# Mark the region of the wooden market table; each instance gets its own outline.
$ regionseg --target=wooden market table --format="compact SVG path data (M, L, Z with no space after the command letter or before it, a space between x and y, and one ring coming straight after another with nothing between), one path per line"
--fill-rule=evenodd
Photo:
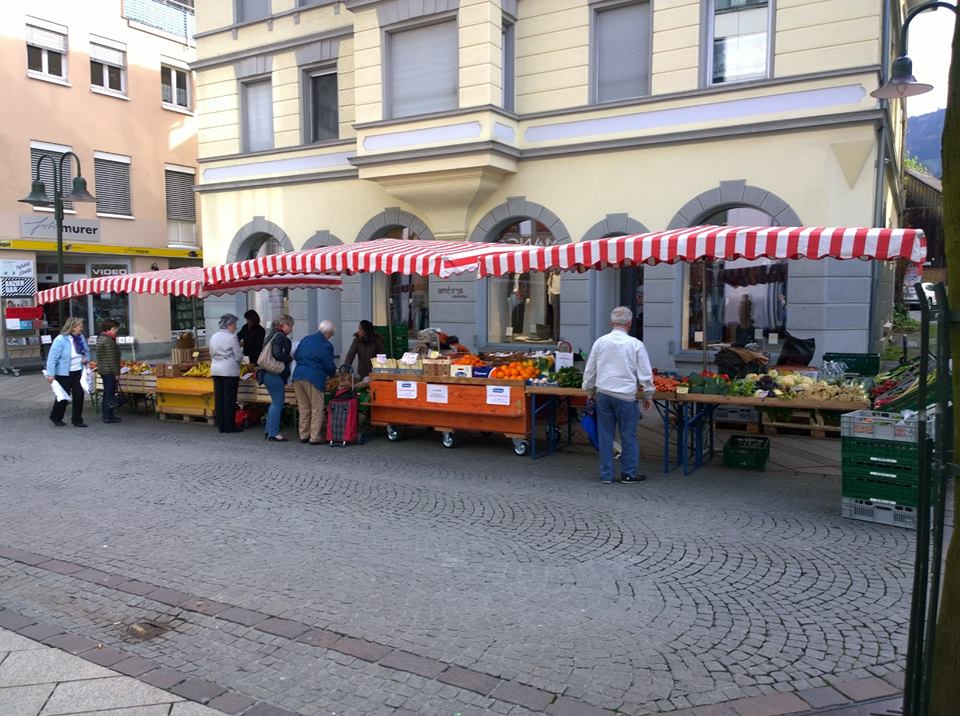
M680 466L686 476L714 457L715 451L713 410L720 405L731 405L778 410L804 410L838 412L847 412L870 407L869 401L827 401L796 398L787 399L705 394L695 394L657 393L652 397L663 422L664 434L664 455L663 472L668 474ZM790 426L786 423L773 423L774 426ZM671 453L676 450L676 460L671 460Z

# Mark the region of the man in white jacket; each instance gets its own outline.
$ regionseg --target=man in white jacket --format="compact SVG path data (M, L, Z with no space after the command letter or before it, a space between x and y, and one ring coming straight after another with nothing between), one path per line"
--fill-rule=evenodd
M596 396L601 481L605 484L614 483L613 444L616 430L619 429L622 450L620 482L629 484L645 480L646 476L638 473L639 451L637 436L639 417L638 389L644 396L644 408L650 408L650 397L654 392L652 371L648 355L642 342L628 334L634 316L629 308L621 306L612 310L610 317L611 331L595 341L589 355L583 379L583 388Z

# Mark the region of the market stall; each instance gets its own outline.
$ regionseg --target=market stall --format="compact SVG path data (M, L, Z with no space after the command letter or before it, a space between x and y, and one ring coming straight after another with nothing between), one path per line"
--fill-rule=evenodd
M194 345L191 334L188 341L182 335L172 352L170 361L153 365L138 361L124 361L118 379L120 390L132 401L142 400L147 407L154 407L160 420L174 416L185 421L196 420L213 424L213 382L209 375L209 352L204 348ZM181 268L98 278L87 278L37 293L37 304L45 304L96 293L141 293L199 298L270 288L302 288L341 289L341 278L316 273L278 274L256 279L237 278L212 285L204 280L204 270L199 267ZM253 368L248 366L244 368L238 394L238 404L254 403L269 404L270 398L266 390L252 379ZM288 386L284 404L296 405L292 388ZM102 390L102 382L98 378L97 390Z

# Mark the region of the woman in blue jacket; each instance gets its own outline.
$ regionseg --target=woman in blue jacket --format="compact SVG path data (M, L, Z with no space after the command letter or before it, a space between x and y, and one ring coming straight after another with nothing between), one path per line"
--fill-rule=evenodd
M83 319L72 317L66 319L59 335L54 340L48 353L46 366L47 380L51 384L55 379L72 398L72 408L71 421L74 427L88 427L83 421L82 413L85 400L85 396L81 383L82 370L89 361L90 353L88 343L83 335L84 323ZM55 401L49 417L54 426L65 426L63 419L68 401Z
M295 319L283 313L274 320L272 332L264 343L264 351L269 347L273 358L283 366L282 372L278 374L270 373L262 368L258 369L256 375L258 382L266 387L271 397L271 403L267 413L265 429L265 436L268 440L276 442L288 442L287 438L280 433L280 425L285 396L285 387L290 375L292 343L289 337L293 329Z

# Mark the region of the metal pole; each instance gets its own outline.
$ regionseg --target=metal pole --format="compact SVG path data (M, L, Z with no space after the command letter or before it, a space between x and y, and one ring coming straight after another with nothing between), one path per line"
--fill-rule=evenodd
M63 208L62 163L62 157L60 165L54 167L54 210L56 229L57 253L58 286L64 286L63 240L63 222L64 212ZM63 298L58 303L59 328L62 329L64 322L64 309Z
M707 302L708 298L707 285L707 273L706 258L703 258L701 264L702 284L701 288L702 298L701 312L702 354L702 371L706 373L707 367Z
M919 453L918 486L918 507L916 519L916 536L914 574L907 653L906 673L903 708L905 716L924 716L925 712L922 684L926 606L927 602L930 530L929 518L930 514L928 469L929 463L926 442L926 383L929 366L929 308L922 285L918 283L914 286L919 299L921 314L921 332L918 394L918 433L917 444Z

